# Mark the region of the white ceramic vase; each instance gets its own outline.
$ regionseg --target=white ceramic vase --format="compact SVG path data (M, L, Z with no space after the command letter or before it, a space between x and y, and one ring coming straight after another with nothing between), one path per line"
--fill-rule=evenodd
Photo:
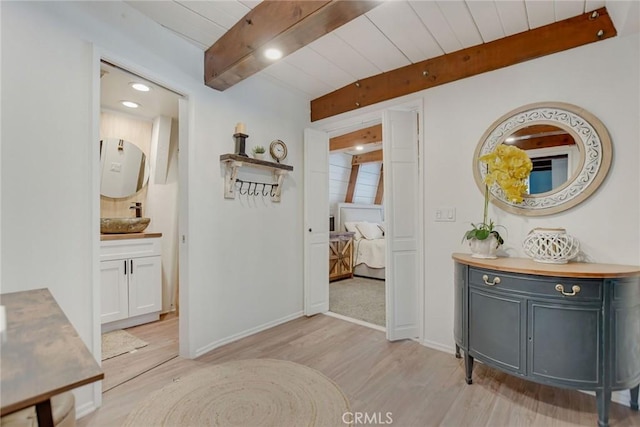
M264 153L255 153L254 151L253 156L256 159L263 160L264 156Z
M472 254L472 258L493 259L497 259L496 251L500 245L495 235L491 234L488 238L483 240L480 240L473 238L469 240L469 244Z

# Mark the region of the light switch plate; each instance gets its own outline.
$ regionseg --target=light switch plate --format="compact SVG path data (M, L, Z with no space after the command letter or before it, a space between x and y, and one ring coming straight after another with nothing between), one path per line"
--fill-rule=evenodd
M435 209L435 222L456 222L456 211L455 207L440 207Z

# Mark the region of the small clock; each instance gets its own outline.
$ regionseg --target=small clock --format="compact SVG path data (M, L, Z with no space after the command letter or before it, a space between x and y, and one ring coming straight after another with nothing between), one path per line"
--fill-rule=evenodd
M287 146L283 141L279 140L273 140L270 145L270 153L273 158L276 162L280 163L280 161L286 158L287 154Z

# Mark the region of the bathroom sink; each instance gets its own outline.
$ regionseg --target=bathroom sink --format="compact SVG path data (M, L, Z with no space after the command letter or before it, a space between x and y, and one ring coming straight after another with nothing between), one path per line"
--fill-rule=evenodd
M150 218L134 218L129 217L125 218L100 218L100 229L101 233L107 234L136 233L144 231L150 223Z

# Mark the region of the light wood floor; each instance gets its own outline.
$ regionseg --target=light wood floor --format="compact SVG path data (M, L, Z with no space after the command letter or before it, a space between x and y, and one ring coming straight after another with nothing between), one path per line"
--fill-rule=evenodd
M103 394L103 408L79 420L78 426L111 426L120 425L139 400L148 394L202 367L227 361L252 358L273 358L293 361L315 368L334 380L343 390L350 400L352 411L379 413L391 412L394 426L479 426L483 427L510 426L595 426L597 422L595 398L580 392L544 386L521 380L477 364L474 370L474 385L466 385L462 361L449 354L429 349L413 341L387 342L382 332L326 316L320 315L310 318L301 318L216 349L195 360L175 358ZM640 413L618 404L612 403L610 422L611 427L640 426Z
M179 351L178 342L178 317L173 314L162 315L161 320L159 321L126 329L133 335L147 342L148 345L133 352L102 361L102 368L105 375L103 382L103 393L178 356Z

